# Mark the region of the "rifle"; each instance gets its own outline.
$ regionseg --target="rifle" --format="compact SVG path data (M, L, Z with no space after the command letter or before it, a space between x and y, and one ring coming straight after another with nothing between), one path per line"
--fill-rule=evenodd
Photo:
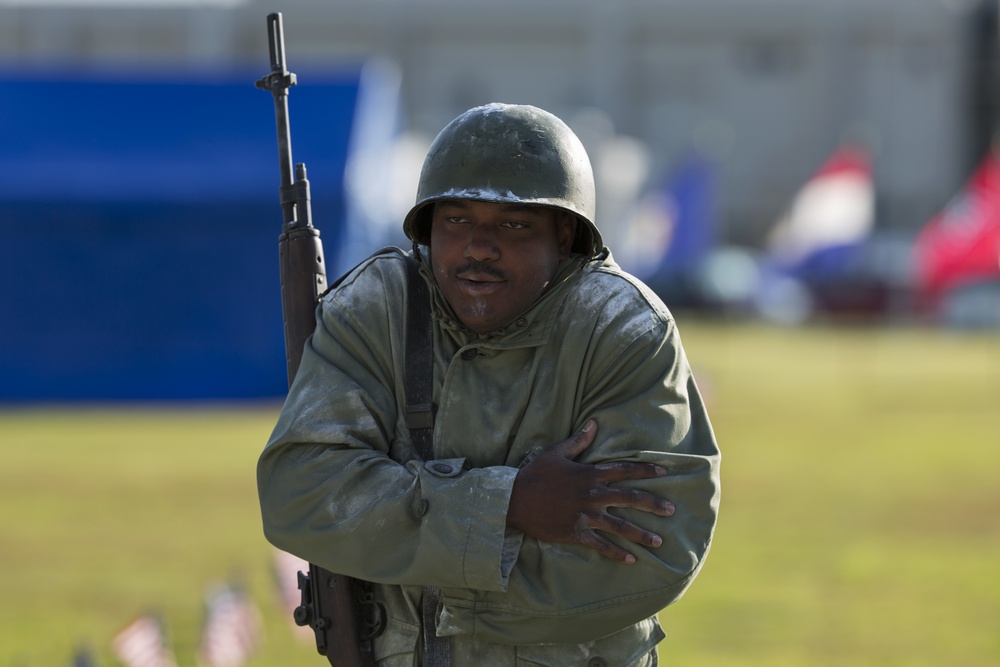
M286 70L282 13L271 13L267 17L271 72L256 82L255 87L271 91L275 105L281 181L280 198L283 215L283 226L279 241L280 277L288 385L292 383L301 361L304 344L315 328L315 311L319 297L326 289L326 276L319 230L312 225L309 186L304 163L296 164L293 176L290 132L287 97L289 88L297 83L296 75ZM327 657L332 667L374 667L372 641L384 627L384 613L373 597L367 583L336 574L310 563L308 574L298 572L298 585L301 592L301 605L294 610L293 618L299 626L309 625L315 633L317 652Z

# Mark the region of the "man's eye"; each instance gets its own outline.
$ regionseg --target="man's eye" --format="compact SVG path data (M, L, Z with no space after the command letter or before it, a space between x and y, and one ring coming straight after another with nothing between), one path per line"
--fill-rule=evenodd
M509 221L505 223L506 227L513 229L524 229L530 226L526 223L515 221Z

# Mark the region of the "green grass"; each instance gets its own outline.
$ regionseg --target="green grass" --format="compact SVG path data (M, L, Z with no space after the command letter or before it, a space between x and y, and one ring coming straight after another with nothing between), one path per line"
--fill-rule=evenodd
M668 638L660 648L665 664L728 666L996 665L1000 659L1000 337L905 329L780 329L682 320L682 336L706 396L723 452L723 502L715 544L703 572L684 599L661 614ZM0 412L0 667L36 667L67 664L77 645L91 646L104 666L115 664L107 647L110 636L143 609L155 609L167 620L180 667L194 665L205 589L234 575L243 579L265 615L265 647L253 665L326 664L309 644L298 642L280 605L270 569L271 550L260 534L253 468L280 406L268 403L239 406L8 408Z
M267 438L279 406L270 404L236 408L174 408L5 411L0 416L0 633L0 665L26 667L66 664L77 645L88 646L100 655L102 665L114 664L107 645L112 635L140 612L153 609L165 618L180 665L194 665L203 614L203 596L209 587L234 577L243 580L265 615L265 645L257 664L284 665L311 661L315 649L296 641L279 603L270 568L272 552L261 535L254 478L255 459Z
M716 540L702 575L682 601L662 614L669 635L661 654L677 665L907 665L996 665L1000 659L1000 366L1000 337L913 330L813 329L798 331L757 328L682 327L686 348L708 394L712 416L723 451L723 498Z

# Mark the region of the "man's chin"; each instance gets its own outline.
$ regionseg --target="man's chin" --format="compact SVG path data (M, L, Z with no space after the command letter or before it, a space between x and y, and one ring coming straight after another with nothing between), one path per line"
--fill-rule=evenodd
M506 323L503 319L484 309L467 309L459 314L459 318L465 326L465 327L478 334L483 334L498 330Z

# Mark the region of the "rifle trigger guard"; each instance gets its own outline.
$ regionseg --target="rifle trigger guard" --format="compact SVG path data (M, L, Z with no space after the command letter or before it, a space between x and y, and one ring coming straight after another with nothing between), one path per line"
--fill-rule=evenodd
M386 625L386 613L384 605L375 601L374 596L371 592L366 592L360 596L359 600L360 604L360 619L363 626L359 632L361 642L368 642L378 637L384 632Z

